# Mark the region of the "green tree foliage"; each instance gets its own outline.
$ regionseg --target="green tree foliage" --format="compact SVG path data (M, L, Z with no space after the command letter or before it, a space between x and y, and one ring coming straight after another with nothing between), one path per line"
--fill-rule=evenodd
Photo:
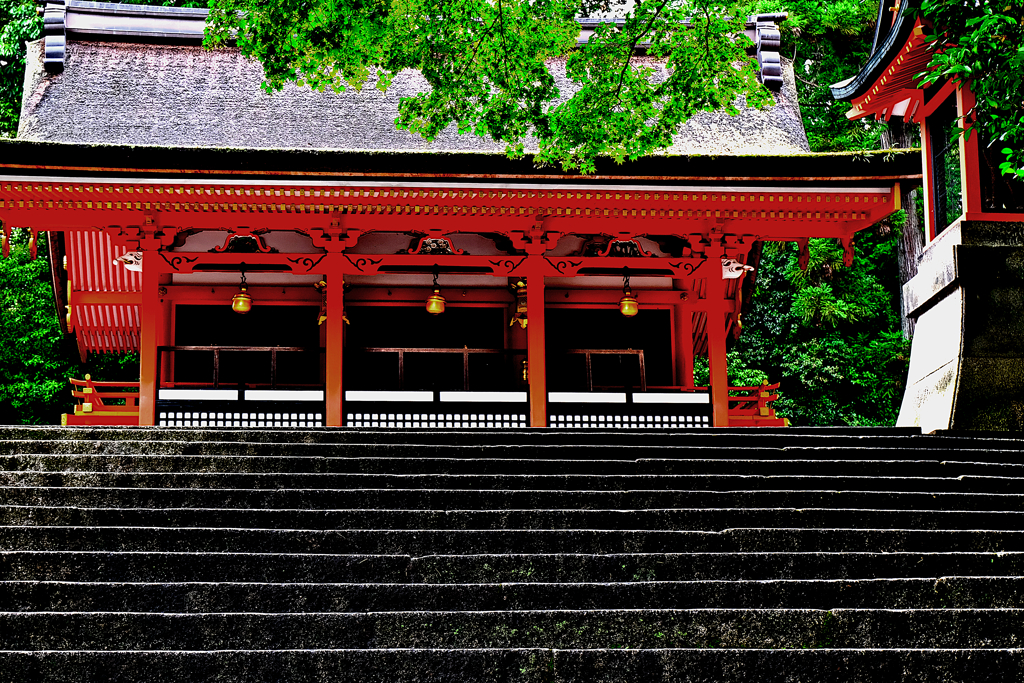
M763 370L749 367L744 357L734 350L730 350L727 354L727 364L729 387L750 387L759 386L765 382L771 383L771 376ZM696 386L708 386L710 379L709 359L705 356L694 358L694 381Z
M895 257L899 231L885 224L857 234L855 241L856 256L852 268L842 266L842 249L836 240L817 239L809 241L809 266L801 271L795 245L767 244L758 273L757 288L750 312L744 316L744 330L729 357L739 361L744 380L757 379L751 372L759 371L772 381L779 381L782 398L776 404L778 415L789 417L794 425L894 425L903 391L909 357L909 342L901 336L899 316L899 283Z
M68 378L89 373L97 380L138 381L138 355L92 354L86 364L80 363L74 338L63 334L56 316L49 265L45 257L46 249L45 238L40 235L40 258L30 260L27 231L14 229L10 258L0 259L0 424L59 424L61 413L70 412L73 405Z
M922 83L933 83L948 79L956 81L969 81L977 99L975 128L980 130L984 143L994 145L1007 159L1000 166L1003 172L1024 180L1024 58L1024 0L1004 0L974 3L957 0L922 0L920 12L933 21L935 31L928 39L942 46L934 54Z
M0 0L0 137L12 137L16 134L21 104L25 67L25 42L38 38L41 32L42 20L37 16L35 2L31 0Z
M866 119L851 122L845 115L849 108L847 103L834 101L828 86L856 74L868 60L875 30L877 3L854 0L759 0L748 8L748 12L787 12L788 18L779 25L783 38L782 55L794 60L796 83L803 122L812 151L825 152L878 149L880 137L886 129L885 124Z
M741 8L727 0L639 0L629 4L616 0L395 0L388 4L343 0L312 4L296 0L212 0L206 44L219 45L235 37L243 53L262 62L268 91L292 82L319 90L360 88L369 82L384 91L402 69L419 69L432 89L401 101L397 125L430 139L449 126L505 143L510 154L521 155L525 139L531 134L539 145L538 162L591 172L597 155L629 160L667 147L678 125L699 112L723 109L735 115L739 95L751 106L766 106L772 97L758 81L756 66L747 56ZM608 13L624 16L624 22L601 24L586 44L579 46L577 17ZM563 57L572 92L560 92L547 62ZM639 45L652 60L632 59Z

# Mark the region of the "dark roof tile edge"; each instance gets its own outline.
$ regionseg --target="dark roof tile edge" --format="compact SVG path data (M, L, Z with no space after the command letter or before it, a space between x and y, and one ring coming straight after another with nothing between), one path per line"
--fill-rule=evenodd
M890 30L882 44L875 47L874 51L860 72L853 77L830 86L832 96L839 101L849 100L864 94L880 75L887 65L895 58L911 34L917 14L917 3L913 0L905 0L905 9L897 15L896 23Z
M92 144L0 140L0 171L5 175L41 175L61 171L74 175L135 174L142 176L265 177L369 178L380 177L471 179L506 179L522 181L575 181L584 183L612 178L636 182L654 179L679 182L696 179L738 182L764 180L795 182L829 181L838 182L872 179L920 181L920 150L911 149L815 154L709 156L657 155L619 164L608 158L599 159L597 174L586 176L549 167L537 167L530 156L513 160L500 153L474 152L376 152L335 150L202 148Z

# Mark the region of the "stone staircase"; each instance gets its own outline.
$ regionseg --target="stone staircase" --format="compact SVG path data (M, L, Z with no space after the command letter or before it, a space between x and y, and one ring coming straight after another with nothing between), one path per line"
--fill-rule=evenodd
M781 682L1024 681L1024 459L1019 440L916 435L902 430L707 431L681 434L531 431L512 433L11 428L0 428L0 530L0 681L576 682L647 681Z

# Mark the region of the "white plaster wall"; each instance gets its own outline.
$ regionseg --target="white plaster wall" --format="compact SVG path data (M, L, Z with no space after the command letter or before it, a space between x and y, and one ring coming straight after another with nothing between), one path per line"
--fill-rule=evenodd
M906 390L896 426L919 426L924 433L950 428L956 390L959 380L964 302L962 289L958 287L918 318L912 346L911 359Z

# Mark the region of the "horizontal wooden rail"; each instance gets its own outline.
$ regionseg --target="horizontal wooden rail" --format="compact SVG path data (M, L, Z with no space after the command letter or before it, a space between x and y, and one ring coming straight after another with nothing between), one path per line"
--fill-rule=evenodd
M730 387L729 392L746 392L746 395L734 396L729 396L729 426L788 426L788 419L777 417L774 410L769 404L779 399L779 395L775 393L781 384L777 383L770 385L766 383L759 386L751 387Z
M271 356L270 361L270 381L269 385L272 389L277 386L278 353L286 352L325 353L326 349L322 347L268 346L237 346L215 345L204 346L188 345L180 345L178 346L158 346L157 363L157 378L162 376L161 370L164 353L187 352L211 352L213 356L213 368L212 385L214 389L219 388L220 384L220 362L222 353L261 352L269 352Z
M77 400L72 414L63 414L61 419L62 425L112 426L137 425L139 413L139 382L95 381L87 374L84 380L69 378L72 389L71 394ZM103 391L99 389L118 389L121 391ZM123 405L111 401L124 401Z

